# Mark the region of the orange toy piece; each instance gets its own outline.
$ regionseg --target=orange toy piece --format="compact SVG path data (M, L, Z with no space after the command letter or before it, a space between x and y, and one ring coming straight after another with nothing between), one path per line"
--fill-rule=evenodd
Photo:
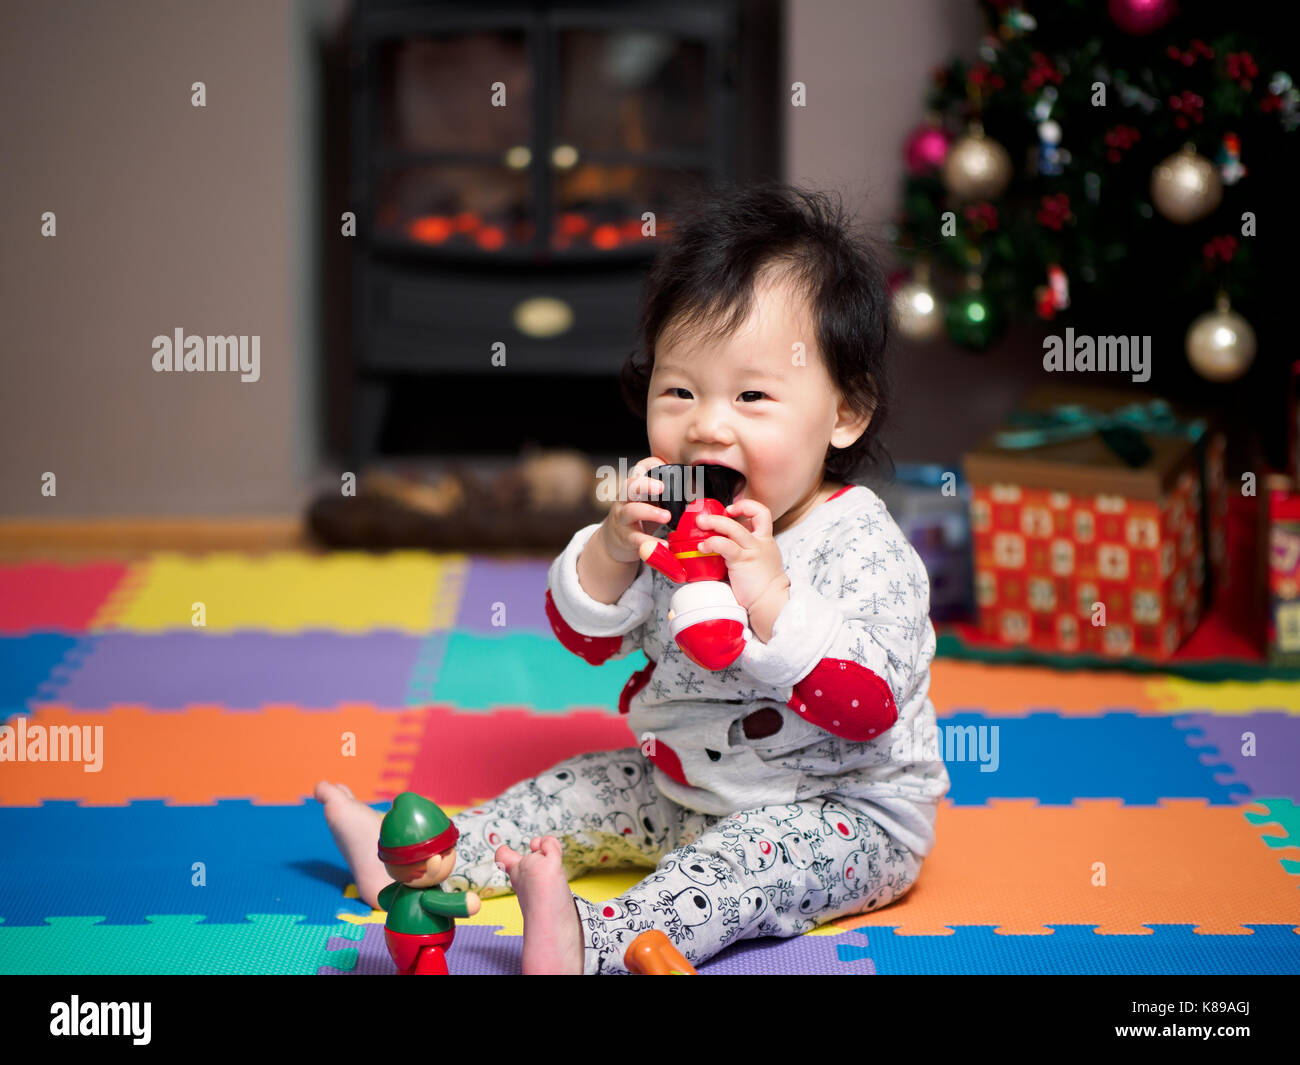
M624 955L624 964L633 975L699 975L661 930L651 929L640 934L632 941Z

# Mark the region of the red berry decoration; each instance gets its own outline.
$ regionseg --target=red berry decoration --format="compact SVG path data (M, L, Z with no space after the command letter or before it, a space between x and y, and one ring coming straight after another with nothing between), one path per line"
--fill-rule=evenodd
M1119 125L1106 132L1104 139L1107 149L1107 158L1109 162L1119 162L1123 152L1128 150L1140 137L1140 133L1136 128L1125 125Z
M1204 104L1203 98L1190 91L1184 91L1180 96L1170 96L1168 103L1171 109L1178 113L1175 118L1175 125L1180 129L1186 129L1190 123L1199 124L1203 122L1204 114L1203 110Z
M999 89L1005 86L1005 81L1001 75L993 72L989 64L985 62L980 62L971 68L968 78L970 84L981 90L990 89Z
M1235 82L1244 90L1249 91L1252 86L1254 78L1258 76L1258 68L1249 52L1240 52L1227 54L1225 64L1228 77Z
M1059 232L1065 223L1073 218L1070 208L1068 194L1061 193L1043 197L1037 216L1038 222L1046 227Z
M1234 258L1238 243L1234 236L1229 234L1214 237L1204 245L1203 250L1207 269L1213 268L1217 259L1226 264Z
M1036 52L1031 55L1031 68L1022 84L1024 91L1029 92L1038 91L1044 84L1051 83L1058 86L1062 81L1064 76L1055 67L1047 55L1041 52Z
M964 216L974 229L980 232L987 232L996 231L998 227L998 216L996 208L993 204L985 201L969 205L964 210Z

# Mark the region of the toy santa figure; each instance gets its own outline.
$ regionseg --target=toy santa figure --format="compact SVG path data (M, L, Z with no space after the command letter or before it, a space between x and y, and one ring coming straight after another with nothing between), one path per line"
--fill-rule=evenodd
M394 881L379 892L378 902L386 910L385 937L388 949L401 975L449 974L444 954L455 936L454 918L474 916L482 906L479 896L474 892L456 893L444 891L438 886L451 874L455 866L458 829L437 805L413 792L398 794L381 824L378 856Z
M715 671L726 668L741 655L750 636L747 611L739 605L728 583L726 562L719 554L699 551L699 545L713 533L698 527L695 520L703 514L726 514L726 506L715 498L701 498L689 503L676 527L668 536L668 548L658 541L642 543L639 553L646 564L682 586L673 594L668 615L671 635L688 658L706 670Z

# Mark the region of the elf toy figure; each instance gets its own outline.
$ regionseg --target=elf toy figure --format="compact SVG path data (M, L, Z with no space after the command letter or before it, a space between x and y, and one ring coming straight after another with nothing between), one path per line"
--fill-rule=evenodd
M437 805L411 791L398 794L381 824L378 854L393 882L379 892L378 902L387 911L385 938L390 954L402 975L447 975L445 952L455 936L454 918L466 918L479 912L482 902L476 892L456 893L444 891L439 886L452 872L456 862L455 845L460 832Z

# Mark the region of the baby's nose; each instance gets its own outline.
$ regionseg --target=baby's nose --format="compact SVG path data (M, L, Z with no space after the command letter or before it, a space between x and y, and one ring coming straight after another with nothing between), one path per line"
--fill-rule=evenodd
M712 407L705 409L703 405L693 420L691 428L692 438L697 442L710 443L715 442L727 444L731 442L732 432L727 414Z

